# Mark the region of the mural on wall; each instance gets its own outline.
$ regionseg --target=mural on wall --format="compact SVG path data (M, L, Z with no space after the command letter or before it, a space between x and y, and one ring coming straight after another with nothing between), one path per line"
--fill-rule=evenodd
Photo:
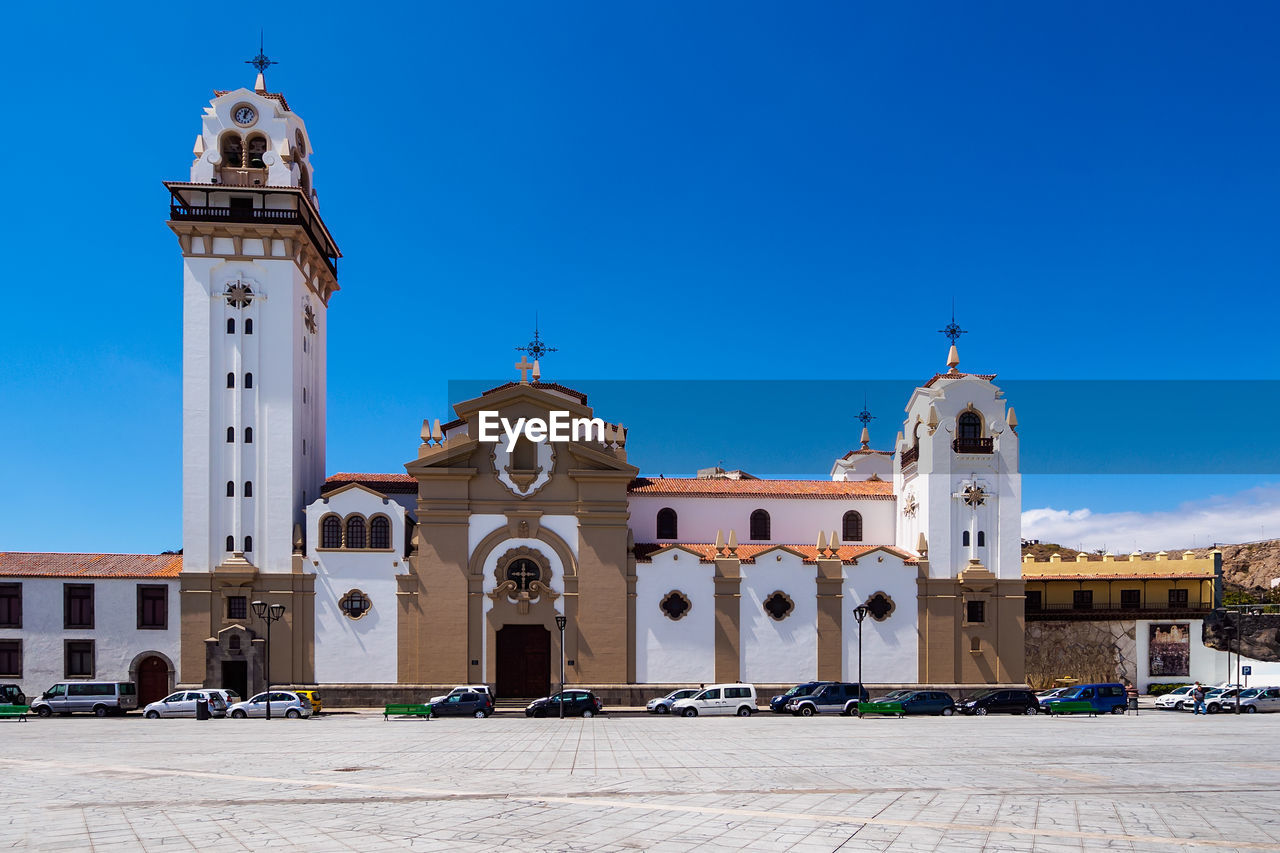
M1105 682L1136 678L1136 622L1131 621L1081 622L1032 621L1027 623L1025 632L1026 676L1028 684L1036 689L1051 687L1056 683Z
M1190 623L1177 623L1168 625L1150 625L1149 662L1148 672L1152 676L1177 676L1188 677L1190 673Z

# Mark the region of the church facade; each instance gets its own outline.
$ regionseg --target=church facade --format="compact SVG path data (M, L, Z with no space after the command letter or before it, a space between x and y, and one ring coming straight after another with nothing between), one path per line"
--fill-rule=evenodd
M864 425L861 447L836 459L827 480L770 480L714 469L686 478L646 478L614 413L596 413L583 392L541 379L538 364L521 361L518 378L453 405L452 418L406 438L406 462L400 472L325 475L326 312L336 292L339 251L320 217L305 123L259 77L254 87L218 93L204 112L189 181L170 183L170 227L178 237L184 264L184 556L181 577L181 683L257 689L270 680L389 697L436 685L487 682L502 696L540 696L562 681L606 690L739 680L770 684L819 678L876 683L990 684L1023 682L1023 613L1017 423L992 376L960 372L954 342L946 369L914 389L892 451L872 451ZM601 421L603 430L565 440L486 441L481 419L550 419L556 415ZM252 602L284 605L284 617L272 627L270 657Z

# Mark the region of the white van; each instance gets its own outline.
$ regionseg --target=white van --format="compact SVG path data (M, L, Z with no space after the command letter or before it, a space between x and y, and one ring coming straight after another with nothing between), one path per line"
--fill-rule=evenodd
M753 684L732 683L713 685L690 697L676 701L672 707L672 714L688 717L695 717L699 715L726 715L749 716L757 711L757 696Z
M55 684L30 704L30 711L42 717L48 717L55 713L66 714L77 712L91 712L100 717L116 713L124 713L137 708L137 686L131 682L109 682L69 681Z

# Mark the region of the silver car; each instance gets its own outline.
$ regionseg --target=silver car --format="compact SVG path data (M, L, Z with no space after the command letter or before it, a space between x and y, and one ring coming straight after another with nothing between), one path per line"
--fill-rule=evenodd
M146 705L143 712L145 718L152 719L175 717L195 718L197 702L203 700L208 702L210 715L214 717L224 717L227 710L227 704L216 690L182 690L174 693L160 700Z
M675 702L695 695L701 691L697 688L676 690L662 697L650 700L646 705L646 712L662 715L669 715Z
M283 691L270 691L270 701L272 716L282 716L293 719L310 717L312 713L312 706L309 700L301 698L295 693ZM246 701L235 703L228 707L227 716L238 719L249 717L266 717L268 693L264 692L254 696Z

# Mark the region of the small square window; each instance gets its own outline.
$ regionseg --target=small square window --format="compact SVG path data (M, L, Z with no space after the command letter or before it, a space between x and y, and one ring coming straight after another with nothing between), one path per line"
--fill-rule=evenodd
M227 619L243 619L247 618L247 597L243 596L228 596L226 600L227 602Z
M975 624L985 623L985 602L980 600L971 600L966 603L966 620L968 623Z

